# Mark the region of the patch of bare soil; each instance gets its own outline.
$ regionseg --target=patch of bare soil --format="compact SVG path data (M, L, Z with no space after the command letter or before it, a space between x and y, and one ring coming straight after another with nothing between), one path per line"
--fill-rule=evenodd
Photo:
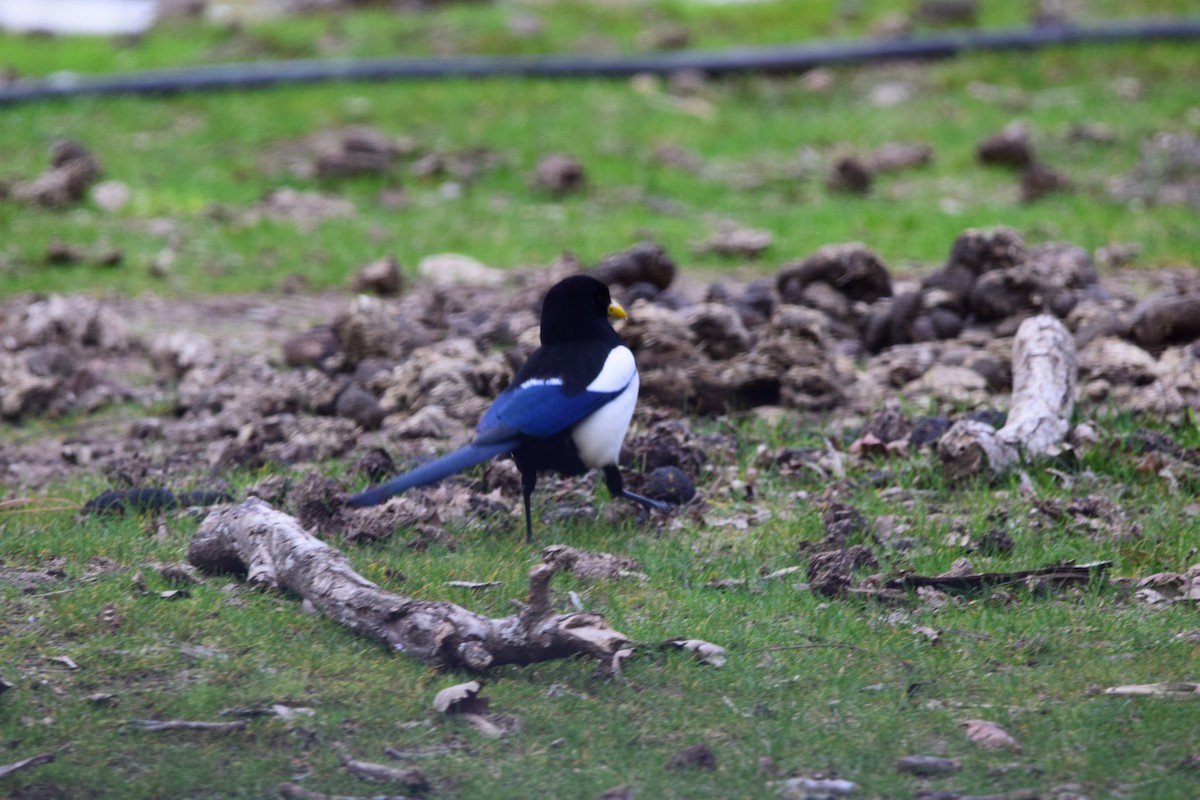
M372 476L406 468L470 439L476 421L538 342L537 306L549 285L584 266L568 259L544 269L509 273L476 285L423 279L406 288L389 282L386 297L337 293L246 297L97 299L80 296L16 296L0 301L0 413L7 424L0 445L0 469L10 493L29 493L83 471L103 473L114 490L143 487L221 491L232 467L314 470L317 462L340 457ZM696 437L685 417L765 407L871 416L897 395L913 405L971 411L989 408L1012 387L1012 337L1021 321L1042 312L1061 318L1079 350L1079 398L1161 416L1200 406L1200 286L1196 271L1099 274L1088 251L1064 242L1029 247L1012 229L966 230L951 244L945 265L920 280L902 278L864 244L839 243L781 267L773 279L705 285L682 277L669 253L645 243L605 258L594 268L631 312L621 332L639 358L643 402L624 455L634 489L682 501L704 491L736 454L736 443ZM415 545L441 538L448 518L510 528L519 505L519 484L509 463L497 463L478 484L463 477L413 494L382 516L346 515L339 506L345 488L331 482L262 487L262 496L287 500L307 525L353 539L386 536L399 525L416 532ZM878 416L855 447L866 454L933 445L950 425L950 418L894 419ZM566 514L592 513L590 493L547 481ZM758 460L819 470L821 454L770 452ZM69 415L70 425L23 424Z

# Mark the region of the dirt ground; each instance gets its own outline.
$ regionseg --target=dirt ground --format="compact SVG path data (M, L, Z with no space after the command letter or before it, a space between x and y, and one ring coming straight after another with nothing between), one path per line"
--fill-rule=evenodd
M562 263L471 284L425 277L390 298L373 294L369 275L359 283L364 291L194 298L9 297L0 302L0 465L8 497L32 496L79 477L95 490L158 487L225 492L230 469L274 467L309 474L326 494L345 488L319 478L319 465L340 458L375 479L467 441L478 418L537 343L537 306L546 287L581 266ZM1079 401L1169 416L1200 404L1200 271L1098 271L1090 253L1067 243L1028 247L1014 230L1001 228L961 233L943 267L921 279L895 277L877 255L859 244L834 245L750 283L684 279L667 253L647 243L614 254L593 268L631 312L621 331L638 356L643 397L624 459L646 469L673 467L698 484L706 451L717 451L691 433L687 417L738 410L775 418L789 411L866 428L898 397L932 415L1005 407L1011 380L1011 338L1021 320L1039 312L1057 315L1073 334L1079 358ZM515 470L501 463L491 470L483 491L458 498L464 514L511 507L519 495ZM929 434L923 420L901 416L898 426L882 432L885 445ZM419 505L406 512L423 519Z

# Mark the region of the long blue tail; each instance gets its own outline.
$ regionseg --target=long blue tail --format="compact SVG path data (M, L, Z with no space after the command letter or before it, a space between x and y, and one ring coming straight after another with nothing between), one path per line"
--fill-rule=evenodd
M434 483L452 474L514 449L520 443L515 438L501 442L482 445L472 444L420 466L407 473L397 476L349 498L347 502L353 507L366 507L381 504L391 497L411 488Z

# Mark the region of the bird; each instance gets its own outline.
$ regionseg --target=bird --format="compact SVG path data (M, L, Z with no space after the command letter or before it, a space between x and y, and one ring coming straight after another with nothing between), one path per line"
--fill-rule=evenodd
M610 320L628 318L623 306L612 300L608 286L590 275L578 274L559 281L545 294L540 315L540 347L535 350L483 415L472 443L348 498L353 507L371 507L411 488L433 484L452 474L504 454L511 454L520 473L526 528L526 543L533 540L531 498L540 472L551 472L566 476L583 475L595 468L602 471L609 494L658 510L669 510L670 504L626 490L617 461L638 399L639 378L633 353L613 328Z

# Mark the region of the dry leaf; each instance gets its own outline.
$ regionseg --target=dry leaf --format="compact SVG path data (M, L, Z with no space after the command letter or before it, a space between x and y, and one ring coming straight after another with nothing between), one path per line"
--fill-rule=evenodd
M508 728L497 724L484 715L472 713L462 713L462 718L470 722L480 734L488 738L501 738L508 732Z
M911 632L925 636L931 644L936 645L940 644L941 640L941 635L939 631L924 625L914 625Z
M314 717L316 713L315 709L308 707L293 707L281 704L273 704L270 711L276 716L286 721L294 719L300 716Z
M484 713L487 709L489 699L478 695L483 685L478 681L470 681L445 688L438 692L433 702L434 709L440 713L455 714Z
M71 670L75 670L79 669L78 665L69 657L65 656L58 656L56 657L47 657L47 660L53 662L60 664Z
M966 727L968 737L979 746L988 749L1011 749L1017 752L1021 752L1021 745L997 723L991 721L976 719L972 719L961 723Z
M700 663L720 667L724 665L726 658L726 650L722 647L703 640L693 639L678 639L665 642L666 645L678 647L695 653Z

